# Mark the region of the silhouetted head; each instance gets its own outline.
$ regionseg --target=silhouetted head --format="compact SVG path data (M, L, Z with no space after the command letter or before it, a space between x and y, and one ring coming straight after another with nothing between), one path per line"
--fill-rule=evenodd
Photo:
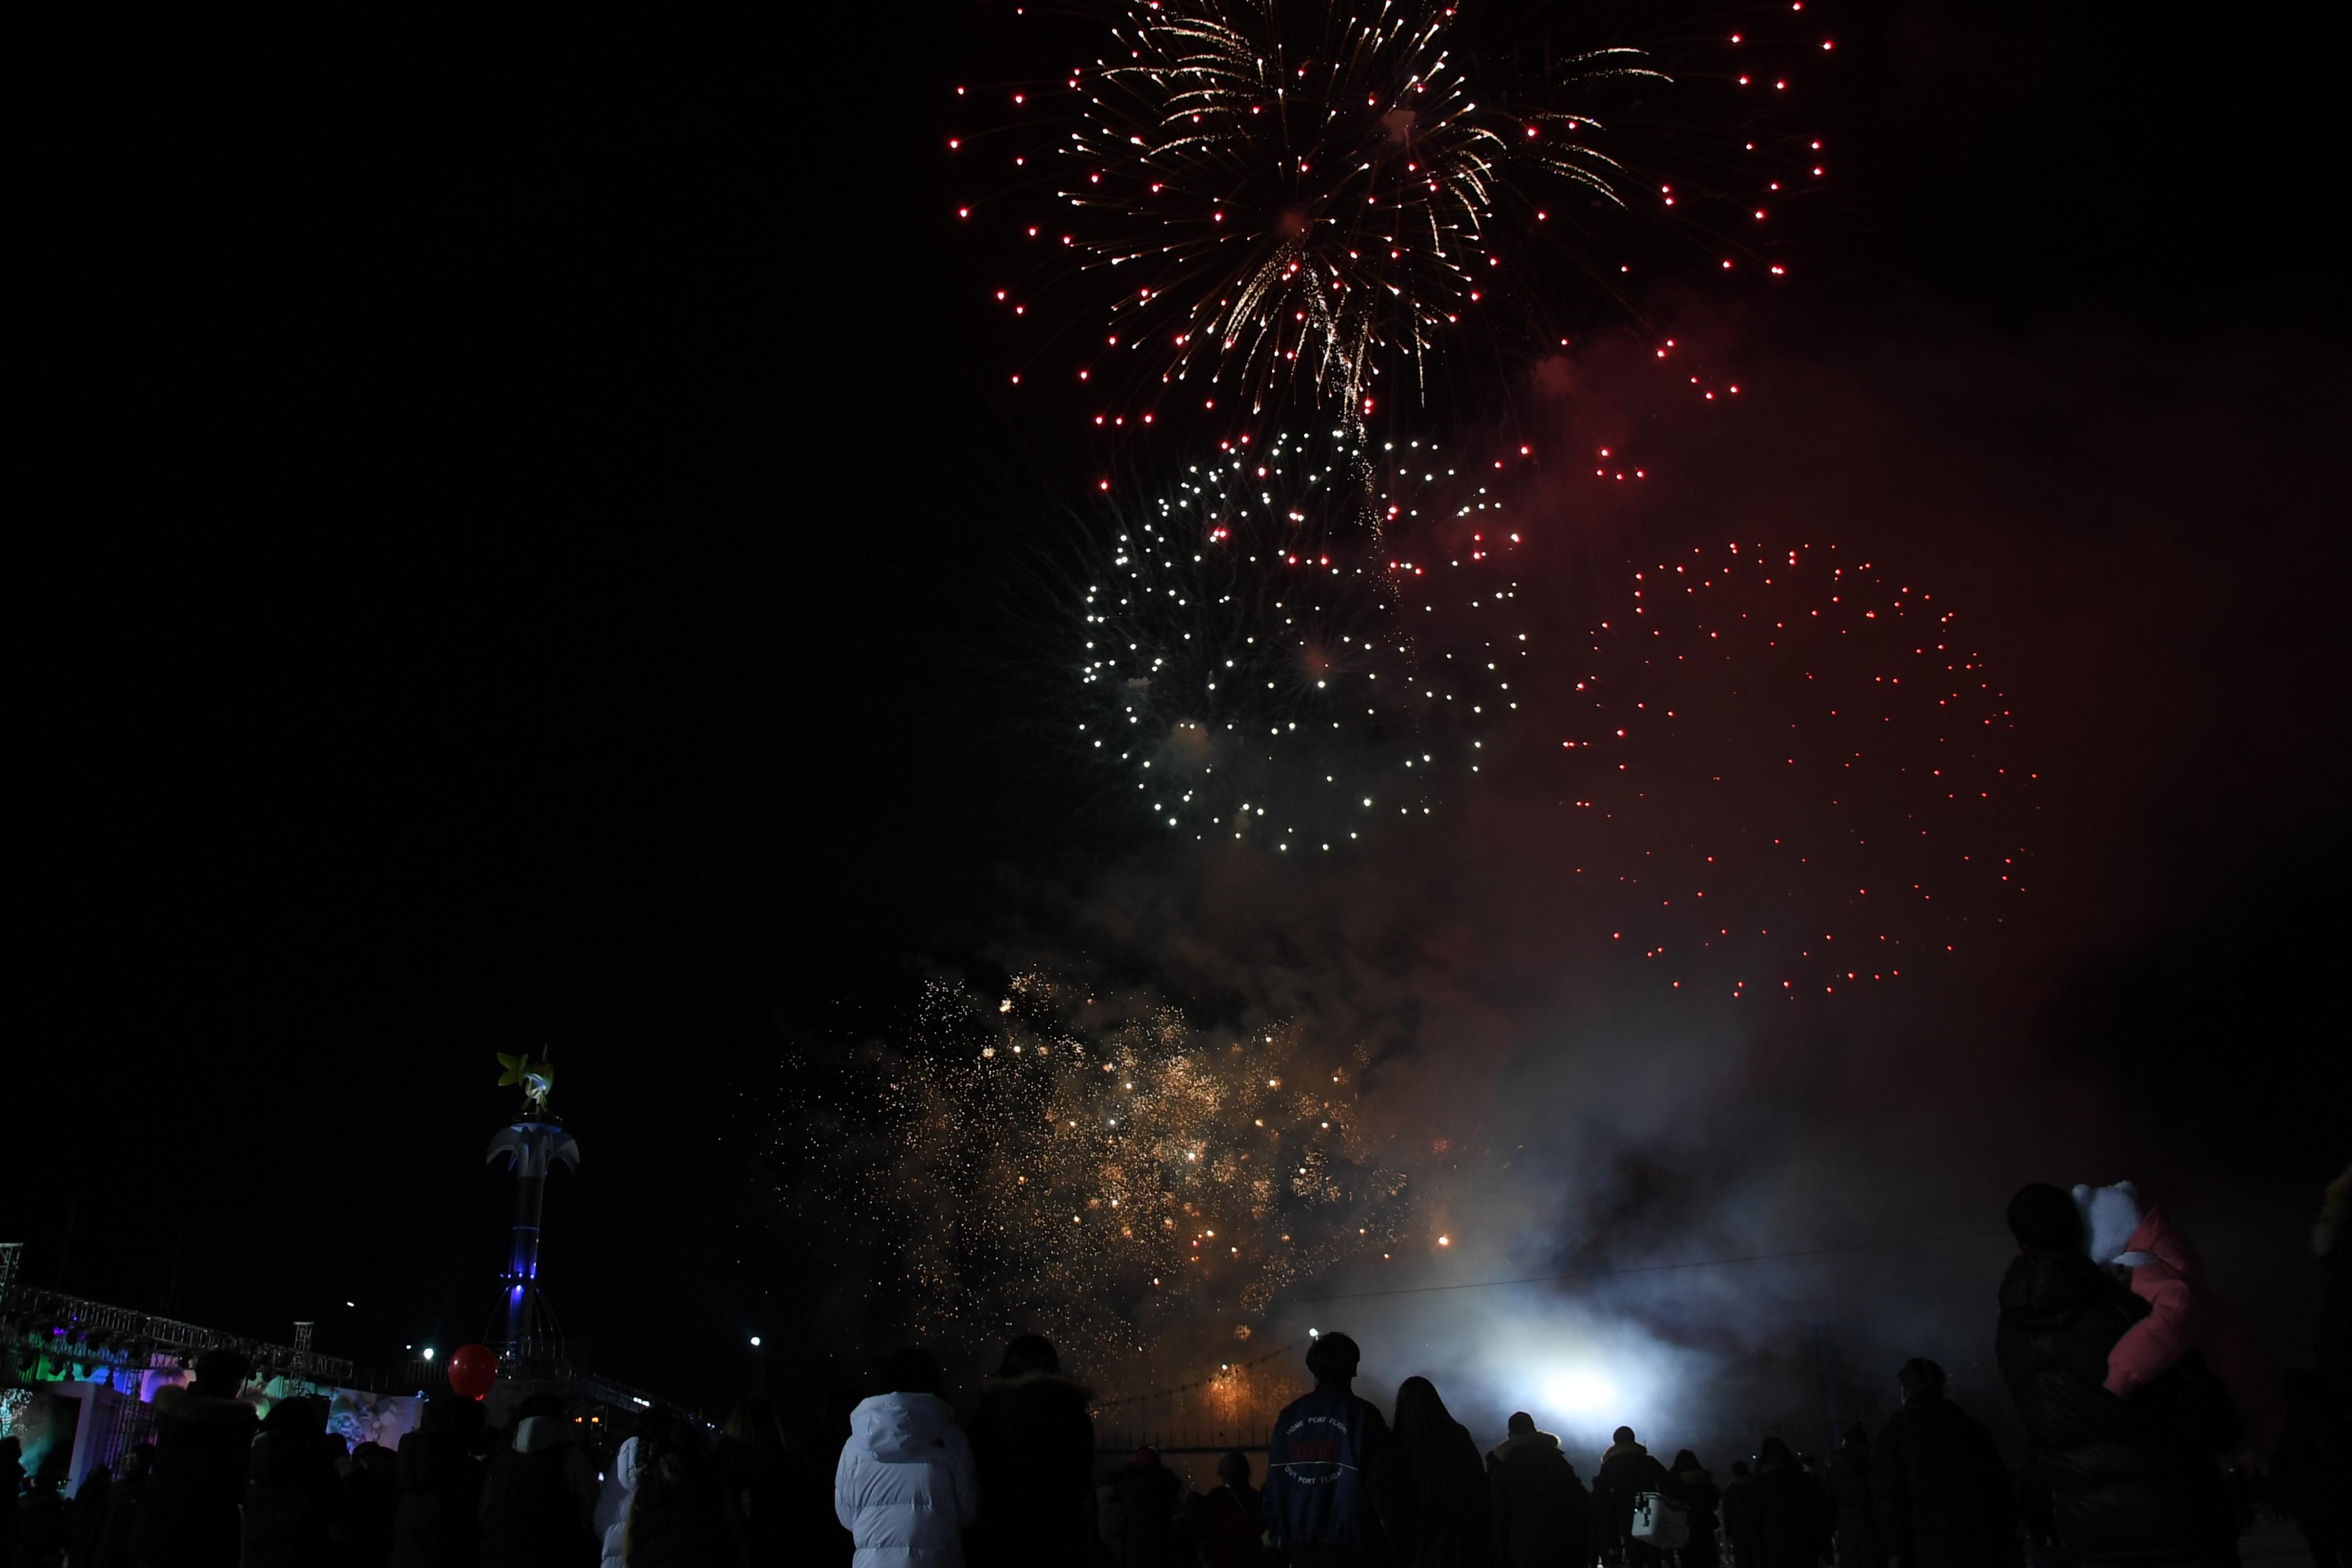
M1237 1489L1247 1487L1251 1479L1252 1471L1249 1458L1240 1450L1233 1450L1222 1455L1217 1463L1216 1473L1223 1483Z
M2084 1254L2086 1243L2082 1215L2070 1193L2049 1184L2036 1183L2022 1187L2011 1198L2006 1213L2007 1225L2021 1251Z
M1310 1346L1306 1358L1307 1367L1318 1384L1347 1384L1354 1378L1360 1363L1360 1351L1351 1337L1340 1331L1320 1334Z
M1026 1333L1013 1338L1006 1346L998 1371L999 1377L1007 1379L1040 1373L1051 1374L1060 1373L1058 1354L1050 1341L1041 1334Z
M1149 1445L1139 1447L1131 1458L1130 1464L1136 1467L1148 1468L1160 1466L1161 1461L1156 1448Z
M453 1394L435 1396L428 1400L420 1421L420 1430L437 1436L446 1436L463 1445L469 1445L479 1436L486 1424L487 1413L479 1402Z
M1736 1461L1731 1468L1731 1475L1735 1479L1743 1480L1752 1479L1752 1471L1747 1461Z
M1703 1467L1693 1451L1686 1448L1677 1452L1672 1464L1669 1468L1671 1473L1677 1475L1702 1470Z
M291 1432L310 1436L323 1435L329 1407L326 1399L310 1396L281 1398L275 1402L261 1425L264 1430L276 1434Z
M1507 1421L1507 1431L1511 1436L1531 1435L1537 1430L1532 1415L1523 1411L1511 1414Z
M908 1347L894 1352L886 1364L884 1381L889 1393L943 1394L943 1382L938 1363L929 1352L919 1347Z
M1629 1426L1619 1426L1612 1435L1612 1442L1618 1445L1632 1444L1637 1439L1634 1430Z
M233 1398L239 1393L251 1372L251 1362L238 1351L224 1347L205 1351L197 1356L192 1366L194 1375L190 1386L191 1392L202 1396L218 1398Z
M1416 1436L1443 1430L1453 1424L1451 1415L1433 1383L1427 1377L1416 1375L1409 1378L1401 1385L1396 1398L1394 1428L1400 1436Z
M731 1411L724 1429L727 1436L774 1453L783 1451L787 1447L779 1414L772 1401L763 1394L752 1394L738 1401Z
M1898 1371L1898 1382L1905 1405L1941 1397L1947 1376L1938 1364L1923 1358L1914 1358L1906 1362Z
M1785 1460L1794 1458L1785 1441L1776 1436L1767 1436L1759 1446L1758 1458L1760 1462L1777 1459Z

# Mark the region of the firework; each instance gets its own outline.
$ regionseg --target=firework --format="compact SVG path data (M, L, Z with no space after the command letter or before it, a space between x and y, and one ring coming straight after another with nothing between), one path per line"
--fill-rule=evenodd
M1603 938L1654 964L1663 984L1717 987L1737 997L1817 995L1893 982L1990 936L2024 889L2024 837L2034 773L2016 759L2010 699L1930 593L1835 548L1747 543L1627 563L1617 597L1591 628L1559 712L1570 809L1591 827L1577 874L1611 921Z
M1023 975L994 997L954 983L933 984L908 1037L866 1050L838 1106L813 1108L810 1153L829 1204L864 1227L889 1258L915 1330L983 1345L1015 1329L1041 1330L1097 1368L1124 1359L1171 1330L1219 1332L1234 1344L1276 1294L1349 1257L1391 1247L1408 1209L1404 1176L1383 1167L1355 1118L1356 1053L1332 1050L1293 1025L1232 1032L1200 1028L1162 1004L1131 1005L1041 975Z
M1022 241L1061 265L1042 269L1092 279L1082 312L1103 311L1074 373L1100 390L1139 385L1146 423L1158 406L1255 412L1300 400L1363 418L1378 401L1378 378L1397 375L1402 402L1426 402L1433 366L1451 342L1496 316L1543 317L1519 342L1550 343L1563 293L1622 300L1632 267L1601 239L1625 209L1705 235L1726 268L1754 245L1716 237L1704 213L1737 216L1743 234L1767 220L1769 202L1821 175L1817 142L1805 151L1811 173L1788 163L1786 141L1725 130L1708 138L1739 167L1716 182L1661 175L1652 159L1622 163L1601 105L1622 105L1658 150L1682 128L1634 96L1667 97L1671 79L1650 52L1616 45L1555 51L1551 32L1490 18L1491 39L1465 37L1459 6L1434 0L1377 0L1361 6L1258 0L1150 0L1125 7L1102 56L1055 80L1005 92L1016 121L1039 132L1012 155L1013 174L1051 180L1019 219ZM998 301L1025 316L1036 291L1004 288ZM1737 54L1745 38L1727 32L1712 42ZM1726 83L1737 68L1716 61L1709 81ZM1052 315L1067 324L1073 300Z
M1328 853L1436 812L1448 793L1483 767L1488 741L1519 709L1518 682L1536 647L1509 565L1521 542L1503 494L1516 462L1474 460L1429 442L1373 442L1344 427L1320 437L1228 443L1213 461L1192 466L1153 502L1121 518L1072 605L1079 646L1072 651L1079 757L1158 829L1197 838L1256 842L1279 852Z

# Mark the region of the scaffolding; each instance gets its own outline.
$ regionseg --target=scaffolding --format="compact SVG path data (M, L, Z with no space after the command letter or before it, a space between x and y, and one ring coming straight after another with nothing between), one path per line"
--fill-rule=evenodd
M353 1379L354 1363L347 1358L320 1354L310 1345L311 1324L296 1324L293 1344L222 1331L186 1321L56 1291L19 1289L16 1285L21 1243L0 1243L0 1332L12 1339L30 1338L37 1349L79 1361L145 1369L159 1357L184 1360L217 1348L241 1352L255 1367L325 1384L348 1386Z

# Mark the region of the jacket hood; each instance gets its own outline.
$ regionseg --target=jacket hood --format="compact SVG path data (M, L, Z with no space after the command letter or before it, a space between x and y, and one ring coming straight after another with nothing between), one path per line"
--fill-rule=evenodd
M185 1422L258 1423L255 1407L242 1401L197 1394L181 1384L159 1390L152 1403L156 1420L172 1419Z
M530 1454L554 1447L572 1439L571 1425L560 1416L532 1416L524 1418L517 1424L512 1445L517 1452Z
M2011 1262L2000 1287L1999 1300L2002 1316L2020 1328L2042 1331L2064 1326L2111 1289L2110 1279L2085 1256L2048 1252L2023 1253Z
M2184 1237L2172 1228L2160 1208L2151 1207L2146 1212L2116 1261L2137 1268L2148 1261L2159 1261L2185 1279L2196 1283L2203 1279L2202 1259Z
M1499 1461L1530 1450L1559 1450L1561 1447L1560 1439L1555 1435L1539 1430L1507 1436L1491 1451L1491 1457Z
M1637 1441L1612 1445L1603 1455L1601 1462L1604 1466L1616 1458L1626 1455L1646 1456L1647 1452L1645 1446Z
M851 1413L851 1441L884 1461L901 1462L916 1458L934 1445L953 1424L952 1411L943 1399L934 1394L893 1393L873 1396L862 1401Z
M2133 1183L2126 1181L2101 1187L2076 1185L2071 1194L2082 1219L2088 1258L2102 1264L2113 1261L2128 1248L2128 1239L2142 1222L2142 1205Z

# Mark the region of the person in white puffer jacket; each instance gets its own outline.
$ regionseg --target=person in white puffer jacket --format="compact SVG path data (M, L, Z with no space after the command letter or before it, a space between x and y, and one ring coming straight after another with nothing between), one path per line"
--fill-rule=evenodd
M631 1502L636 1483L640 1438L633 1436L624 1442L604 1479L593 1518L602 1543L602 1568L625 1568L626 1531Z
M972 1453L942 1394L940 1370L928 1352L912 1349L895 1353L886 1372L891 1393L866 1399L851 1412L851 1433L835 1469L835 1512L856 1542L855 1568L961 1568L961 1533L978 1519L979 1500Z

